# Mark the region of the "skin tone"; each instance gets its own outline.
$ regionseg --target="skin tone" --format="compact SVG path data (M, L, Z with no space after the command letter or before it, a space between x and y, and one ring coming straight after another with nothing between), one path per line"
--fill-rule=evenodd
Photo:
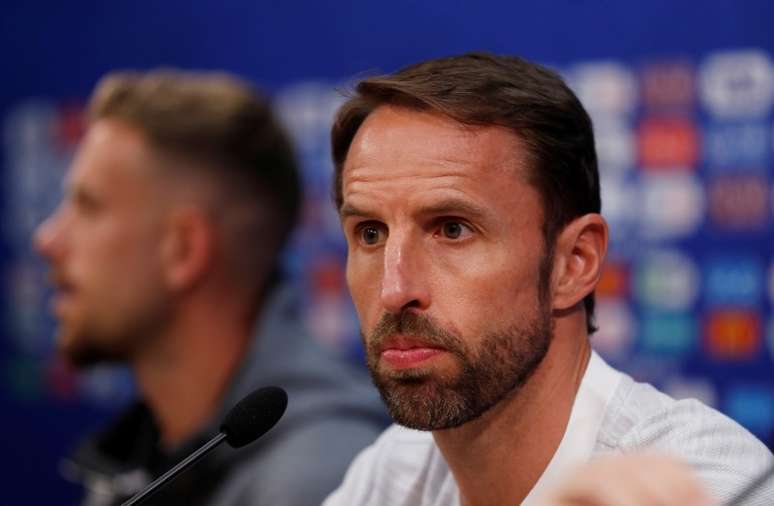
M116 119L99 119L89 129L66 178L65 197L56 211L38 228L34 240L36 248L49 263L56 292L52 308L59 322L57 342L62 354L81 367L99 361L125 361L134 371L139 390L159 423L164 446L173 447L200 430L212 414L221 392L238 364L250 336L254 309L223 267L224 249L216 223L206 209L211 190L162 167L163 160L147 143L139 130Z
M463 126L441 115L383 105L370 114L353 139L343 170L341 220L348 244L347 279L366 340L385 313L396 315L406 311L426 316L464 340L473 354L486 333L534 318L538 311L538 280L543 251L541 199L537 191L526 182L525 152L518 137L503 128ZM527 383L478 418L455 428L432 432L459 486L463 504L475 506L517 504L528 494L550 460L563 436L573 401L590 356L582 299L597 283L607 244L607 227L600 215L588 214L573 221L558 236L553 260L549 302L554 333L548 352ZM454 378L461 370L455 355L426 345L419 336L399 334L388 337L380 356L374 358L385 375L415 373L440 379ZM393 359L402 352L405 360Z

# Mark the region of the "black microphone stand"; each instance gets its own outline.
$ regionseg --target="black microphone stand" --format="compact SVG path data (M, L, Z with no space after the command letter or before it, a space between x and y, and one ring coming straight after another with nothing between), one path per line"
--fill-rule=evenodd
M194 464L210 451L226 440L227 436L224 432L220 432L204 445L151 483L148 487L141 491L120 506L131 506L139 504L148 498L167 482L172 480L186 468L190 465Z

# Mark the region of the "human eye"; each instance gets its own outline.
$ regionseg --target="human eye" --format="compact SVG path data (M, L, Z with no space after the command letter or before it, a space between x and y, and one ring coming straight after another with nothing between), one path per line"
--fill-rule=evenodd
M102 207L102 203L91 193L80 190L75 190L70 195L68 200L72 203L73 208L83 215L92 216L98 214Z
M365 246L374 246L380 244L384 239L386 235L386 231L383 225L373 222L366 222L358 225L356 228L356 235L359 243Z
M437 233L436 234L446 239L453 240L458 240L463 239L472 232L471 228L460 220L452 219L446 219L440 222Z

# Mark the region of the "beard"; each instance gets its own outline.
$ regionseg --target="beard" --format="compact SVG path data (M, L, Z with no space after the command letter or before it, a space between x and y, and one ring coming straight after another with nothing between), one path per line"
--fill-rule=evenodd
M483 335L476 350L469 349L465 339L446 330L431 318L408 309L398 314L384 313L368 340L364 338L367 362L372 378L395 423L414 429L430 431L458 427L481 416L491 408L517 391L530 377L541 363L549 348L553 334L551 313L546 304L540 304L530 317L511 324L500 330L494 330ZM383 370L380 366L381 345L384 339L397 333L418 338L428 346L442 348L453 356L459 368L456 374L442 375L429 369ZM545 296L541 287L539 299Z
M127 346L120 345L123 341L106 343L97 338L87 334L79 334L77 337L71 338L72 340L65 343L64 338L58 338L58 351L59 355L63 357L70 366L77 370L87 369L100 364L117 364L127 362L130 354Z
M81 370L103 364L127 364L142 348L150 345L163 329L167 319L165 306L155 307L152 303L139 307L135 307L131 312L127 307L122 311L108 311L103 309L92 311L76 320L63 319L59 322L56 341L58 354L74 369Z

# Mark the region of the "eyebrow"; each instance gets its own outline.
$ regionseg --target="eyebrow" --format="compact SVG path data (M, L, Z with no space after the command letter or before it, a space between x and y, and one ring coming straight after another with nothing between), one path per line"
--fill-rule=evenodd
M453 198L449 198L423 207L419 209L418 214L425 215L462 215L467 217L481 219L489 215L483 208L472 203L458 199ZM344 203L339 210L339 214L342 221L350 217L372 218L376 216L372 213L358 208L349 203Z
M461 215L466 217L482 219L488 215L484 208L470 202L452 198L448 198L421 208L419 214L436 215Z
M339 216L342 221L347 218L352 217L362 217L369 218L373 217L372 213L367 212L356 207L348 203L344 203L339 210Z

